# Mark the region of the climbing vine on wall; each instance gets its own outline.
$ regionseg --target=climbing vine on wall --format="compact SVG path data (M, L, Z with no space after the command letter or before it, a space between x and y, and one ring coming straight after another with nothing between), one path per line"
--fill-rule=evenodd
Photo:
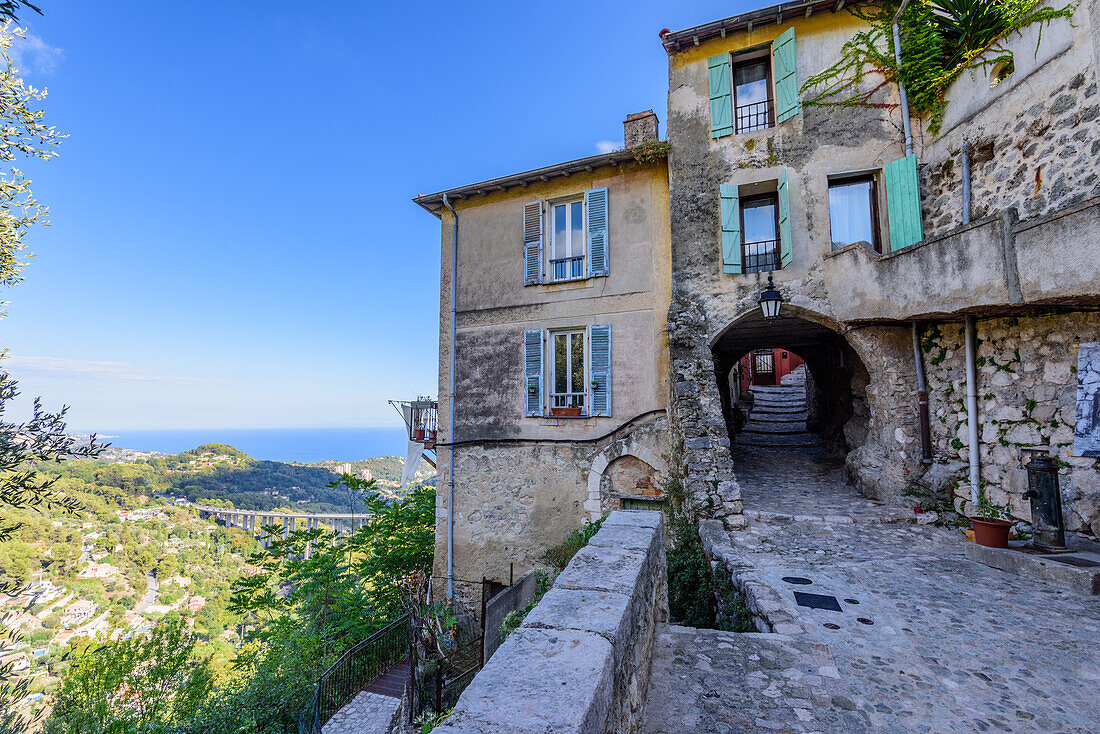
M1071 18L1075 6L1071 4L1058 8L1041 5L1041 0L911 0L899 21L902 63L900 76L907 89L912 115L927 118L931 132L938 132L946 106L945 92L965 70L986 66L996 66L1009 71L1013 63L1012 53L1003 46L1003 41L1011 34L1035 23L1046 24L1057 18ZM899 76L892 45L892 24L899 2L882 2L850 7L851 13L869 24L869 29L857 33L846 42L836 63L808 79L802 88L804 104L824 106L888 106L875 100L880 89L889 84L896 84ZM866 88L862 83L867 73L877 73L882 79L878 85Z

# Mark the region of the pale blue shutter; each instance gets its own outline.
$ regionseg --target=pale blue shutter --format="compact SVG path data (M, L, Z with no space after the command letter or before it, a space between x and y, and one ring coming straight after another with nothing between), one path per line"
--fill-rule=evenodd
M797 114L800 110L799 93L797 77L794 28L789 28L777 37L772 44L773 67L775 79L776 99L776 115L777 123L781 123Z
M731 63L729 53L712 56L708 61L708 74L711 118L711 136L716 139L733 133L731 82Z
M741 242L738 186L723 183L720 187L721 203L721 228L723 268L724 273L741 273L742 269L741 254L742 247Z
M788 266L792 259L792 250L788 178L787 168L783 168L780 172L777 189L777 193L779 212L780 264L780 268Z
M539 416L544 414L543 401L543 330L525 330L524 335L524 364L525 386L525 416Z
M587 190L584 198L587 218L588 270L589 277L606 276L609 272L608 211L608 191L606 187Z
M610 325L592 325L589 330L590 355L591 407L590 415L611 416L611 358Z
M524 205L523 218L524 285L541 283L542 279L543 249L542 245L543 235L543 207L541 199Z
M923 229L916 155L910 155L885 165L884 171L891 252L914 244L923 240Z

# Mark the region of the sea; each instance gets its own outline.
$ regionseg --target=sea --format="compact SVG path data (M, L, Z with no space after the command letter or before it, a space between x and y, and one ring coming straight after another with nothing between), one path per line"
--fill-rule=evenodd
M169 454L179 453L207 443L228 444L256 459L290 462L315 462L327 460L354 461L381 456L405 456L408 438L405 427L361 427L357 428L255 429L225 429L219 428L197 429L135 430L103 431L98 436L115 447L141 451L154 451Z

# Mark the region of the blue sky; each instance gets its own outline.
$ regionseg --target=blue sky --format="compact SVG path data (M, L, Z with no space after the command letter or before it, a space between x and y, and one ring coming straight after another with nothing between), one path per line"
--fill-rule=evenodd
M24 284L0 295L10 303L0 338L24 396L13 417L25 416L30 396L42 395L50 408L67 402L74 429L357 426L393 424L398 418L384 401L437 391L439 222L409 201L414 195L596 153L602 141L621 142L624 116L653 107L665 129L667 58L656 35L663 26L676 29L734 14L766 3L435 3L161 2L41 0L45 15L22 18L31 35L18 55L28 81L49 88L48 121L68 134L57 160L25 166L40 200L50 205L52 226L35 230L27 240L34 253Z

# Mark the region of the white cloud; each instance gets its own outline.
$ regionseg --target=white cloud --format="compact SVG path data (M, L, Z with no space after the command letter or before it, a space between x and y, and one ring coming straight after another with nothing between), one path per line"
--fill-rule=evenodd
M596 148L600 154L605 154L618 150L622 148L622 143L615 141L601 140L596 142Z
M44 74L52 74L65 58L64 50L45 43L40 37L28 32L22 37L16 37L9 52L14 66L23 71Z
M56 377L78 378L148 383L191 384L209 384L218 381L213 379L160 374L122 362L84 360L39 356L9 356L0 366L6 368L17 379L23 374Z

